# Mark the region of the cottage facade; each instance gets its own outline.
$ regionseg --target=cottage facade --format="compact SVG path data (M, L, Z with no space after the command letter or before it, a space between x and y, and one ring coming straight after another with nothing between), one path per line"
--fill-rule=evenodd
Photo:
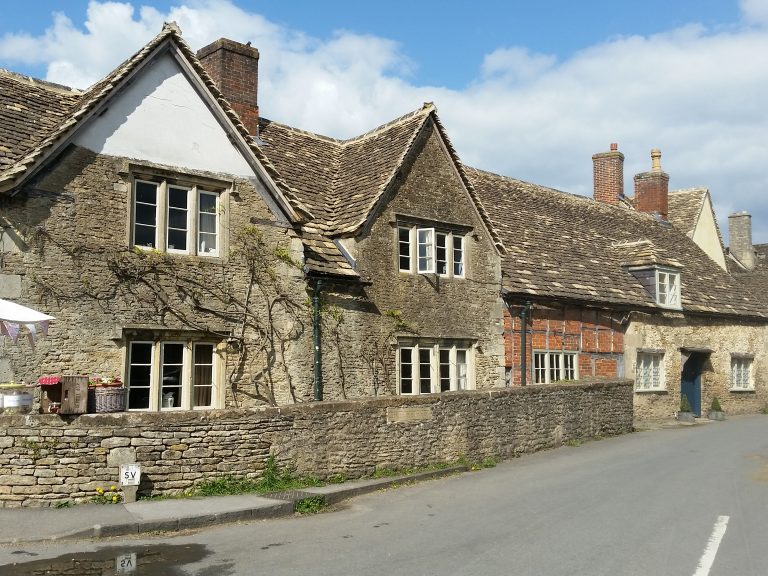
M100 82L82 93L7 73L0 74L7 109L19 112L2 121L3 153L0 176L3 228L2 296L49 311L57 320L36 349L2 343L1 379L34 381L42 374L98 374L121 377L127 385L129 410L199 409L390 394L415 394L499 386L503 378L499 254L503 250L431 105L349 141L337 141L261 119L256 100L258 52L249 46L222 39L194 54L175 25L167 25L160 34Z
M639 418L667 418L679 411L683 394L697 414L705 414L715 396L730 413L755 412L766 403L766 314L759 301L719 265L716 249L708 253L694 239L696 226L707 229L705 196L700 193L693 228L684 230L668 221L670 212L681 213L681 197L691 193L667 194L668 175L661 170L660 154L654 153L652 170L635 176L635 197L627 200L623 192L623 155L617 149L594 155L595 200L584 198L482 171L469 171L484 202L498 207L491 216L509 250L502 258L504 295L508 313L505 326L507 380L509 384L539 384L596 376L624 376L635 379L635 412Z

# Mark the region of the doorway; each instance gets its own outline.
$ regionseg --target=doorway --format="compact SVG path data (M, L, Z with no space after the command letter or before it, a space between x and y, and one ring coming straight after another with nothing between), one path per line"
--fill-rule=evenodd
M703 367L709 353L683 350L682 355L681 388L681 400L683 395L687 396L691 409L695 416L701 416L701 380Z

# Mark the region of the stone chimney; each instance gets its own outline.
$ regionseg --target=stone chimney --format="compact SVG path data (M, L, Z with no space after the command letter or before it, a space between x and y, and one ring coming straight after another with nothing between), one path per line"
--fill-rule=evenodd
M592 155L593 164L594 200L613 205L618 206L621 198L624 196L624 182L623 169L624 155L618 151L618 145L615 143L610 143L610 151Z
M652 166L650 171L637 174L634 178L635 202L636 210L658 215L663 220L668 220L668 191L669 175L661 169L661 151L654 148L651 152Z
M258 71L259 52L256 48L227 39L222 38L197 51L197 56L206 71L240 118L250 134L256 136L258 131L259 112L257 103Z
M752 242L752 236L751 215L745 211L729 215L729 252L748 270L753 270L756 265L756 258L754 248Z

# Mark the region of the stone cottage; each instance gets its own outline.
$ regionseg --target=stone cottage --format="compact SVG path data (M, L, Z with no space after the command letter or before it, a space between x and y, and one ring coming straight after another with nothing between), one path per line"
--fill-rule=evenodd
M756 412L768 401L766 342L768 315L764 306L723 268L710 232L695 234L696 227L707 228L706 195L684 191L672 201L680 227L669 222L668 175L661 169L659 152L652 152L652 170L634 176L635 198L627 199L623 192L623 154L616 148L593 156L595 180L594 200L477 170L467 171L484 204L497 207L490 215L509 251L502 256L503 291L507 310L505 321L506 368L508 384L543 384L592 376L624 376L635 379L635 412L640 418L669 418L679 410L683 393L697 414L705 413L716 396L727 413ZM683 196L694 197L699 206L682 215ZM704 235L704 249L694 240Z
M128 388L128 409L146 411L217 408L389 394L414 394L498 386L503 379L502 307L498 297L503 247L431 104L347 142L310 134L260 117L257 101L259 51L249 46L222 39L194 53L173 23L96 85L84 92L0 71L0 223L1 227L0 296L44 310L57 318L37 348L0 343L0 378L33 381L43 374L96 374L122 378Z

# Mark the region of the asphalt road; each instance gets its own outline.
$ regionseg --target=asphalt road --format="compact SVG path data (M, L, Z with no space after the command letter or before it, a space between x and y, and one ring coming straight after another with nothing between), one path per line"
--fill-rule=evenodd
M381 492L351 500L335 511L312 516L230 525L184 535L152 539L30 545L0 548L0 575L16 576L46 567L48 575L63 574L77 562L102 563L111 575L117 556L130 564L132 552L139 566L133 574L145 576L183 574L199 576L255 575L364 575L525 575L762 576L768 573L768 416L753 416L688 427L643 432L545 452L503 463L494 468Z

